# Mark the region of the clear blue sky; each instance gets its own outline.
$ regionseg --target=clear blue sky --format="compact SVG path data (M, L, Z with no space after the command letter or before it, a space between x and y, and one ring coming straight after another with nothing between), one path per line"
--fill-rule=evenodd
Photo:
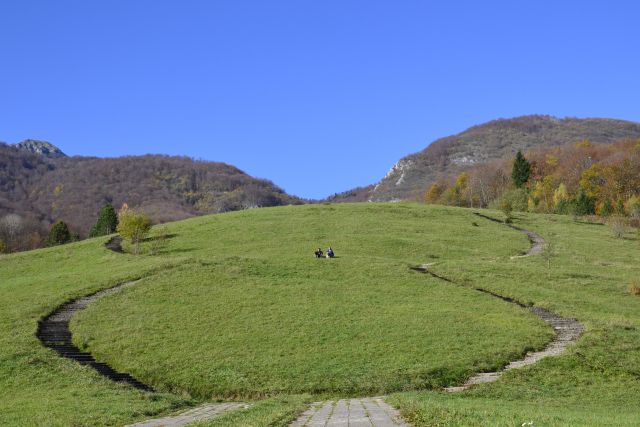
M491 119L535 113L583 117L609 117L640 121L640 5L634 1L355 1L131 0L121 1L9 0L0 2L0 140L14 143L26 138L47 139L71 155L113 156L150 153L178 154L234 164L252 175L270 179L292 194L315 198L378 181L400 157L422 149L435 139Z

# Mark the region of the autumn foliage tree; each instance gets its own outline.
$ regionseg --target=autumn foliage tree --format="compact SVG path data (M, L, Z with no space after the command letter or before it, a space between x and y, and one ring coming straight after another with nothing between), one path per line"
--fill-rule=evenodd
M151 219L143 212L130 209L125 203L118 213L118 218L119 222L117 228L118 233L132 244L134 245L134 253L137 254L139 253L140 242L147 236L151 228L152 224Z
M549 149L539 149L526 153L526 158L520 151L513 162L506 160L470 167L455 178L439 182L437 190L442 193L435 202L458 206L501 208L507 201L514 211L526 211L563 214L590 215L595 214L603 216L619 215L629 217L630 223L640 227L640 140L626 140L611 144L592 144L585 139L577 143ZM424 196L435 194L430 189Z
M424 198L426 203L434 203L438 202L444 191L444 187L437 183L434 183L425 194Z

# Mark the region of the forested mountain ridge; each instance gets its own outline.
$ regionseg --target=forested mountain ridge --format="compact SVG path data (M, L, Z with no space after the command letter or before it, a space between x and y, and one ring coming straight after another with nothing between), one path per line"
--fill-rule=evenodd
M640 123L612 119L590 118L585 119L571 118L560 119L550 116L532 115L506 119L499 119L472 127L458 134L436 140L423 150L400 159L389 172L375 187L368 198L372 201L383 201L420 198L428 187L437 181L449 179L472 167L513 156L519 150L524 152L539 148L550 148L578 142L582 140L588 140L593 144L607 144L626 139L640 139Z
M11 145L0 143L0 217L9 214L16 214L37 221L46 227L54 221L60 219L68 223L72 230L84 237L95 222L98 211L103 204L109 202L117 208L124 203L145 210L155 222L172 221L203 214L257 207L302 203L301 199L288 195L270 181L251 177L236 167L217 162L199 161L190 158L160 155L129 156L115 158L67 157L56 146L30 143Z

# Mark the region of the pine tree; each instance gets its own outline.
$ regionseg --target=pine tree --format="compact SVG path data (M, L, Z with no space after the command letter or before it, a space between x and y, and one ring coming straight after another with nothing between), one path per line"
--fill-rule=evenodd
M68 243L72 240L72 237L67 224L60 220L51 227L47 240L47 246L53 246L60 245Z
M603 202L602 207L600 213L601 216L606 217L611 216L614 212L614 208L613 204L610 199L607 199Z
M529 179L531 171L531 166L524 156L521 151L518 151L515 159L513 164L512 173L512 179L516 188L522 188L526 184Z
M99 213L97 222L92 228L89 236L94 237L106 235L114 233L116 231L118 224L118 217L114 208L111 204L107 203L102 208Z
M580 189L578 194L575 200L575 214L580 216L585 215L590 215L595 214L595 205L593 200L588 196L584 190Z

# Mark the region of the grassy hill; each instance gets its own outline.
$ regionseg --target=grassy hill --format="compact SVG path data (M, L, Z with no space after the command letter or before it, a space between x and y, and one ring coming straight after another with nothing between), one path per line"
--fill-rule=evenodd
M526 151L534 149L550 148L578 142L585 139L595 144L613 143L625 139L640 139L640 123L610 119L591 118L587 119L569 118L559 119L551 116L534 115L505 119L499 119L472 127L458 134L436 140L423 150L400 159L389 172L376 186L369 198L374 201L382 201L418 198L436 181L453 177L472 167L508 157L513 157L518 150Z
M638 239L630 233L626 239L613 239L606 227L576 222L560 216L524 215L516 219L517 225L531 228L553 242L557 253L548 271L544 258L509 259L529 246L525 236L502 225L478 218L465 209L409 204L348 204L281 207L195 218L162 226L154 233L168 236L164 247L147 241L148 253L138 256L108 252L102 239L0 257L0 425L120 425L205 399L248 399L258 403L250 410L222 417L209 425L285 425L308 401L330 396L353 396L393 393L391 400L414 425L520 425L533 419L537 425L633 425L640 414L634 399L640 390L637 368L640 358L640 298L627 293L629 283L640 276ZM107 381L91 370L62 359L41 346L34 335L38 320L66 300L137 277L145 277L139 284L93 303L72 322L75 342L99 358L155 387L158 393L139 392ZM499 381L455 396L439 391L442 386L461 383L470 373L497 368L531 349L541 348L553 335L545 324L525 310L473 290L477 286L581 320L588 330L569 354L506 375ZM455 285L412 271L409 267L429 261L434 271L463 285ZM333 245L337 259L313 259L314 247Z

